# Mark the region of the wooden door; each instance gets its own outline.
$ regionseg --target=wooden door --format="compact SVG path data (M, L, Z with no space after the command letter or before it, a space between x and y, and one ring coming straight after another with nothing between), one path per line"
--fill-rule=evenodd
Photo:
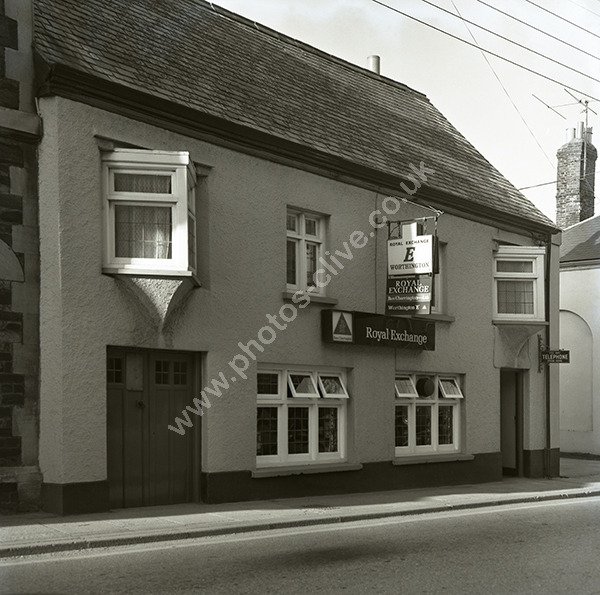
M129 350L110 348L107 355L107 436L108 470L111 504L112 508L182 503L192 501L193 496L194 462L200 460L193 452L195 428L189 428L184 436L168 430L168 427L187 405L192 404L195 381L195 364L193 355L188 353L145 350Z

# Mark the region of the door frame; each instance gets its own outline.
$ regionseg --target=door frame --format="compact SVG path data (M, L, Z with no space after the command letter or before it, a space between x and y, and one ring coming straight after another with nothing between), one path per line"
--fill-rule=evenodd
M502 457L502 475L523 477L524 471L524 453L523 449L524 437L524 411L523 407L524 383L524 371L519 369L504 368L500 369L500 449ZM505 466L505 458L508 443L514 450L514 467ZM515 422L509 425L505 423L506 418L512 416Z

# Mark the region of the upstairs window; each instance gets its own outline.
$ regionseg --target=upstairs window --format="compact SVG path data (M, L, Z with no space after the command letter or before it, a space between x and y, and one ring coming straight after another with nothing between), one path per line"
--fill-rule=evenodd
M544 249L537 247L500 246L495 254L494 263L494 318L498 320L544 320Z
M324 218L311 213L304 213L288 209L286 220L287 246L287 270L286 279L288 291L309 290L316 295L321 295L325 292L318 285L324 281L315 277L315 273L320 267L319 261L323 254L324 232Z
M195 193L196 177L188 152L174 152L122 149L116 149L103 155L104 209L105 241L103 271L107 273L190 276L196 273L197 260L196 239L196 216Z

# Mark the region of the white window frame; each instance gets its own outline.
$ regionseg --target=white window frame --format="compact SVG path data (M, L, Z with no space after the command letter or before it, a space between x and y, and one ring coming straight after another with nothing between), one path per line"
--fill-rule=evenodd
M347 406L349 399L344 371L340 370L333 371L286 367L268 367L258 369L257 374L276 374L278 378L277 385L277 394L257 394L257 412L262 407L277 407L277 455L256 455L256 468L296 465L341 462L346 461ZM308 453L288 454L288 409L298 407L308 409ZM319 452L319 410L324 408L337 410L337 452ZM309 375L318 392L315 398L311 393L296 394L290 379L291 374ZM337 397L325 394L322 377L336 377L340 381L344 394Z
M409 374L404 375L397 375L395 379L395 393L397 398L417 398L418 395L413 376ZM404 392L399 389L398 384L398 380L408 380L411 388L410 392Z
M401 393L395 384L394 417L394 425L396 418L396 407L406 407L407 412L408 440L408 446L395 446L395 457L402 457L424 455L442 455L461 452L461 403L464 397L461 386L462 382L459 375L451 374L440 375L419 373L398 373L395 378L410 378L415 393ZM431 428L430 445L418 445L416 438L416 411L419 406L429 407L431 411ZM439 406L452 406L452 444L439 444ZM419 378L430 378L434 384L434 390L431 396L419 396L416 387ZM459 394L448 396L442 385L441 380L453 382Z
M102 154L104 247L103 272L110 274L137 274L157 276L195 276L197 268L196 189L196 173L188 152L180 152L128 149L118 148ZM140 258L116 256L115 230L115 209L116 205L133 206L157 206L171 209L171 258ZM171 192L163 194L116 191L114 182L115 173L167 175L171 177ZM190 239L194 243L190 247Z
M320 391L321 396L326 399L348 399L349 397L344 381L341 374L337 373L318 373L318 383ZM338 385L342 391L341 393L332 393L328 392L325 380L330 378L334 378L338 381Z
M494 320L501 321L545 321L544 292L544 271L545 249L541 247L513 246L499 246L494 255L493 270L494 285L493 292L493 304ZM533 281L533 313L499 313L498 286L498 281ZM498 272L498 265L499 261L530 262L532 266L532 272Z
M321 268L319 263L324 253L325 229L325 217L319 214L288 208L286 214L286 256L287 254L287 242L293 241L295 245L295 254L296 272L294 284L287 280L287 266L286 269L286 286L288 292L303 291L309 291L313 295L321 296L325 295L324 288L309 284L307 278L307 266L306 247L308 243L315 244L317 248L316 262L317 260L316 270ZM316 221L317 225L317 234L313 235L306 232L306 221ZM287 227L287 221L289 216L296 217L296 230L289 230ZM317 279L314 281L318 282L321 280Z

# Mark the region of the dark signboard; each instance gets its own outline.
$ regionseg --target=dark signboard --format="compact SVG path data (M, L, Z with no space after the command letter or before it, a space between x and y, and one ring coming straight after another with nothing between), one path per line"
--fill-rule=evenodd
M570 363L570 350L546 350L540 352L541 361L547 363Z
M435 350L435 325L433 321L387 316L372 313L331 310L322 310L322 337L325 342L336 343L351 343L359 345L369 345L432 351Z

